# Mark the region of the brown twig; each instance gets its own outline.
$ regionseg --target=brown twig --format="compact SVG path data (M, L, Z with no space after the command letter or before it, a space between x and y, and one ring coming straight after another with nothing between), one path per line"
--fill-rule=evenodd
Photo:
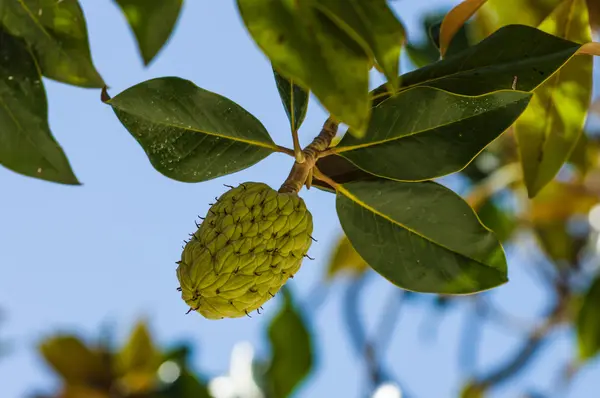
M300 163L296 161L293 166L288 177L279 190L280 193L298 193L305 184L311 171L314 167L320 153L328 148L337 132L338 123L330 118L324 124L320 133L302 152L304 156L304 162Z
M294 151L293 150L283 146L277 145L277 152L284 153L293 157L295 157Z

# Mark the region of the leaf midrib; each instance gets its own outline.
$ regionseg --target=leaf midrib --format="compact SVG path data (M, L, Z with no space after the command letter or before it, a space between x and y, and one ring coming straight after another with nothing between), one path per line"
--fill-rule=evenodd
M341 185L337 185L336 190L358 205L393 224L397 225L411 233L443 249L461 256L477 263L484 267L492 269L501 274L497 269L469 256L449 248L425 236L411 228L395 220L375 209L359 199Z
M121 108L114 104L109 101L112 107L122 112L138 117L138 118L146 120L152 124L161 125L171 128L183 129L184 130L204 134L209 136L216 137L229 140L270 149L273 151L277 151L277 146L274 144L269 144L262 142L258 141L254 141L241 138L235 137L214 133L199 129L185 126L181 126L160 121L155 121L148 118L142 116L137 113L127 110Z
M483 112L471 114L470 116L461 118L429 128L415 131L408 134L371 142L350 146L337 146L332 149L332 153L340 153L383 144L390 142L399 140L441 128L462 122L497 110L501 108L511 106L527 97L524 96L523 97L507 103L502 107L496 107L492 109L487 109ZM480 96L482 98L495 95L497 92L492 94ZM527 92L515 91L523 94L527 94ZM506 90L503 92L516 92Z

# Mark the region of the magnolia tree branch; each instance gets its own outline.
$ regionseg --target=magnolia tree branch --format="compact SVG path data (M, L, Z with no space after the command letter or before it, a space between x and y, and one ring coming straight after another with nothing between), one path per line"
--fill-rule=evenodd
M306 147L302 151L305 160L301 163L296 160L292 168L288 177L279 190L280 193L298 193L308 180L315 165L320 153L326 150L337 133L338 123L329 118L325 123L319 135Z

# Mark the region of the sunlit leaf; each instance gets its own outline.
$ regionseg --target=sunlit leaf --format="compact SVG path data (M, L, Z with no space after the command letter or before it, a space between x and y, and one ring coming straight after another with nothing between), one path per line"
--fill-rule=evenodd
M417 181L435 178L458 171L466 166L476 155L501 134L516 120L526 107L531 97L530 93L511 90L500 91L477 97L467 97L428 87L417 87L404 91L374 107L368 130L364 138L356 138L348 133L332 151L348 160L363 170L382 177L405 181Z
M0 22L13 35L24 38L31 47L44 76L66 83L84 87L93 87L100 88L104 86L103 80L93 65L88 42L87 28L84 16L77 0L58 1L54 0L10 0L4 2L4 11Z
M477 213L482 223L494 232L498 239L502 242L509 240L518 225L516 218L510 211L503 209L492 200L488 200L478 209Z
M41 76L34 59L23 41L8 34L0 26L0 165L21 174L41 179L65 184L78 185L79 183L62 149L52 135L48 123L46 95Z
M585 295L582 306L577 316L576 325L579 348L579 354L582 359L586 360L595 357L600 351L600 313L598 310L598 303L600 303L600 277L596 277Z
M113 108L121 122L144 149L152 164L157 170L168 177L185 182L197 182L209 180L247 168L262 160L277 149L265 128L257 119L231 100L198 87L188 80L172 77L149 80L132 87L107 101Z
M385 0L372 0L365 2L358 0L341 1L337 0L313 0L317 7L321 10L363 47L377 62L393 88L398 88L399 60L401 48L405 40L405 34L404 29Z
M585 175L592 169L598 166L600 159L600 143L597 138L590 139L584 132L580 137L569 157L568 162L575 166L581 175Z
M337 187L337 211L342 227L355 249L372 268L394 284L407 290L445 294L468 294L490 289L507 282L506 262L502 248L494 234L482 225L472 209L455 193L435 182L405 183L388 180L373 181L347 183Z
M332 279L340 274L360 275L368 269L368 265L360 256L352 246L352 245L346 236L342 236L339 240L337 246L333 252L327 268L327 278Z
M274 75L278 91L286 113L290 122L291 131L297 131L303 122L307 112L309 97L309 93L301 87L294 83L293 80L286 78L274 69Z
M136 392L142 392L151 390L154 387L156 379L156 373L160 364L161 357L151 338L147 325L143 322L139 322L135 327L126 343L117 355L116 360L115 367L120 377L121 383L125 385L129 391Z
M302 86L311 90L324 106L336 119L353 127L355 134L363 134L368 121L370 112L368 89L370 63L369 56L359 44L322 12L314 8L312 2L286 2L267 0L238 0L237 3L244 22L250 34L261 49L270 59L276 69Z
M457 55L437 62L401 76L401 91L416 85L423 85L440 88L455 93L469 95L479 95L513 87L514 79L517 75L516 89L530 92L547 79L576 53L582 45L550 35L535 28L519 25L512 25L501 28L489 37ZM384 84L372 92L375 106L390 96Z
M450 11L446 16L443 21L440 28L440 51L443 57L447 55L447 51L455 35L463 26L487 0L464 0Z
M104 385L110 378L110 372L99 353L91 350L80 340L76 336L58 335L42 342L39 349L46 362L56 371L65 382L74 384L91 385Z
M272 358L266 373L266 379L270 385L272 396L285 398L291 394L308 375L313 365L313 350L309 333L304 321L292 299L291 293L285 287L280 294L284 297L284 302L279 312L271 322L268 331L269 341L271 346Z
M179 16L183 0L114 0L121 8L136 38L140 52L145 64L149 64L168 40L171 35Z
M535 90L531 103L515 125L515 130L524 172L524 178L528 191L529 197L535 196L558 172L571 153L581 135L590 101L592 89L592 57L582 54L570 60L556 73ZM591 33L585 0L564 0L540 26L541 30L575 42L586 43L591 41Z

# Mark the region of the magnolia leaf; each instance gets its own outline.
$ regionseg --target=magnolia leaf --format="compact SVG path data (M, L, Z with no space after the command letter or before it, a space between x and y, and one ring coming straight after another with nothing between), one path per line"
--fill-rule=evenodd
M169 39L175 26L179 16L183 0L115 0L123 12L136 38L139 50L145 64L148 65Z
M332 151L348 160L364 171L381 177L405 181L417 181L435 178L461 170L479 153L510 126L525 109L531 97L530 93L513 90L504 90L477 97L469 97L450 93L439 89L427 87L416 87L405 91L377 105L373 110L370 124L365 137L360 139L348 134L341 141Z
M434 182L406 183L382 179L374 181L354 182L337 186L337 212L344 232L362 258L376 271L397 286L411 291L445 294L467 294L487 290L507 282L507 270L506 261L502 247L492 232L482 225L474 212L463 199L448 189Z
M92 385L96 384L101 385L111 379L110 368L106 367L102 357L98 353L93 351L75 336L59 335L41 342L39 349L46 362L58 373L65 382L73 384Z
M487 0L464 0L450 11L446 16L443 21L440 28L440 38L439 42L440 52L443 56L447 56L447 51L455 35L464 25Z
M582 46L576 43L556 37L535 28L519 25L510 25L502 28L481 42L455 55L401 76L401 91L416 85L423 85L440 88L454 93L466 95L479 95L505 89L515 88L522 91L532 91L566 63ZM382 85L371 93L375 106L390 96L386 86Z
M334 181L339 184L355 181L361 181L378 179L379 178L362 170L357 167L352 163L343 157L338 155L330 155L317 160L316 165L320 172ZM314 177L313 181L313 185L320 189L333 193L335 193L335 188L325 181L321 180L317 177Z
M279 94L286 113L290 122L291 131L298 131L305 118L308 106L309 96L309 92L305 90L301 87L294 83L294 81L283 76L273 68L276 83Z
M582 133L591 98L593 61L590 56L584 55L572 58L562 68L535 90L531 103L515 125L515 131L522 163L524 178L529 197L533 197L549 182L553 179L570 155ZM543 21L539 29L575 42L586 43L591 41L591 33L585 0L565 0Z
M310 335L303 319L292 299L291 293L286 287L281 290L284 301L279 313L274 317L268 329L269 342L271 346L272 358L265 377L270 385L272 397L288 397L309 373L313 364L313 350Z
M48 123L46 95L41 75L34 59L22 40L7 34L0 26L0 164L11 170L24 175L54 182L73 185L79 184L63 151L52 135Z
M315 0L316 6L363 47L363 49L375 59L394 90L398 87L399 61L402 46L405 40L405 33L404 28L392 11L385 0L370 0L367 4L360 0L341 1L337 0Z
M12 35L24 38L32 49L43 75L52 79L66 83L83 87L100 88L104 86L103 80L93 65L89 47L85 18L77 0L60 1L52 0L13 0L4 2L4 8L0 22Z
M600 277L596 277L584 297L582 305L576 319L576 328L579 346L579 354L582 359L587 360L596 356L600 351L600 313L598 310L598 304L600 301Z
M360 256L356 251L346 236L342 236L339 240L330 260L327 269L327 279L331 280L338 275L345 273L357 276L361 275L368 269L368 265Z
M188 80L172 77L166 77L149 80L132 87L106 102L113 108L121 122L144 149L152 164L157 170L166 176L183 182L198 182L212 179L242 170L255 164L278 149L262 124L244 109L229 99L198 87Z
M312 2L298 2L290 3L267 0L236 0L244 22L250 34L261 49L269 58L276 69L302 86L312 91L332 116L354 128L354 134L362 135L369 119L370 112L368 88L370 63L369 56L359 44L321 11L314 8Z

